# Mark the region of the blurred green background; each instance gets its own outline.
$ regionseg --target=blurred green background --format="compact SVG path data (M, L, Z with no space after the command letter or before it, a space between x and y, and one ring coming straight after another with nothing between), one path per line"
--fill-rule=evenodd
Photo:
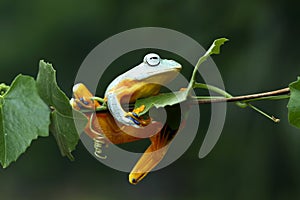
M59 85L70 96L76 72L85 57L94 47L107 38L122 31L136 27L153 26L174 29L190 36L207 48L213 40L219 37L226 37L231 40L223 47L221 55L213 57L222 74L227 90L236 95L266 91L285 87L298 76L300 63L298 55L300 28L299 1L288 0L273 1L263 0L218 2L198 0L174 1L169 0L137 1L96 0L88 1L11 1L1 0L0 8L0 82L10 83L18 73L36 76L39 60L44 59L55 66ZM186 153L173 164L159 171L150 174L137 186L130 185L127 180L127 173L119 172L104 166L93 158L80 143L74 153L76 161L71 162L61 156L53 137L38 139L19 160L6 169L0 169L0 199L7 199L163 199L203 199L207 200L224 199L298 199L300 195L300 131L290 126L287 121L286 101L255 103L260 107L281 119L280 124L275 124L249 109L240 109L229 103L226 122L222 135L213 151L204 159L198 159L198 153L205 129L200 129L196 139ZM137 63L142 58L138 57L123 64Z

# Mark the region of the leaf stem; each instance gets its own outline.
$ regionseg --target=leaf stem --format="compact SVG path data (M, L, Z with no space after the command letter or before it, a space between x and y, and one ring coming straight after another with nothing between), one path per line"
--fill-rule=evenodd
M229 99L234 98L230 93L226 92L226 91L214 86L201 83L195 83L194 86L194 88L200 88L209 90L221 95L225 97L226 98L209 99L198 100L198 104L203 104L203 102L212 103L222 102L226 102ZM235 101L237 106L243 108L247 107L247 104L241 102L240 103L239 100Z
M105 102L104 98L102 98L94 96L95 97L92 97L89 99L97 101L101 103L105 103Z
M289 97L290 88L284 88L282 89L269 92L260 93L256 94L246 95L235 97L223 90L214 86L209 85L200 83L195 83L193 88L198 88L207 89L216 93L220 94L226 98L215 97L211 98L206 97L202 99L198 97L196 97L197 101L196 99L197 104L213 103L228 102L236 102L236 103L239 107L244 108L248 106L259 113L273 121L273 122L278 123L280 120L274 117L269 115L258 108L249 103L249 102L253 101L264 100L274 100L290 98Z
M1 83L0 86L0 96L2 96L9 90L10 86L5 85L7 84Z
M250 104L247 105L264 116L268 118L274 122L277 123L281 122L280 121L280 119L276 118L273 116L271 116L267 114L261 110L254 106Z
M289 94L290 90L289 88L285 88L273 91L260 93L247 95L233 97L228 93L227 92L213 86L211 86L204 84L200 84L198 83L196 84L197 88L205 88L209 90L213 91L226 97L224 98L202 99L195 100L197 104L208 104L212 103L229 102L246 102L262 100L274 100L285 99L289 98Z

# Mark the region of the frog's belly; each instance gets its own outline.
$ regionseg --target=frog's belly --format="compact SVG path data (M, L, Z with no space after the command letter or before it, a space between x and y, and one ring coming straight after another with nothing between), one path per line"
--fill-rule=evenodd
M137 83L131 87L124 89L124 91L120 94L119 99L120 97L120 102L125 103L131 103L136 101L137 99L151 96L156 95L159 93L161 86L161 85L150 83L144 83L140 82L142 83Z

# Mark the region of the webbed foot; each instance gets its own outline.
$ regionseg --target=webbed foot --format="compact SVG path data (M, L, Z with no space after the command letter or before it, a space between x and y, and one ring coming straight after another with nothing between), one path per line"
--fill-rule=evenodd
M139 116L139 113L143 112L145 108L145 105L143 105L139 107L134 109L132 112L127 112L125 116L126 117L128 118L137 125L140 126L144 126L148 125L151 121L152 120L148 117L149 118L141 118L143 117Z

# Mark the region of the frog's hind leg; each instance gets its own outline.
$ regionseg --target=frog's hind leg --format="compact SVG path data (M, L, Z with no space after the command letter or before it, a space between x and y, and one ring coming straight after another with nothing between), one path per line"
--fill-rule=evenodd
M147 149L134 167L129 175L129 182L132 184L136 184L144 178L154 167L158 165L165 155L169 147L170 143L170 142L174 137L174 136L177 132L177 130L172 130L169 126L165 125L161 131L155 135L150 138L151 142L151 144Z

